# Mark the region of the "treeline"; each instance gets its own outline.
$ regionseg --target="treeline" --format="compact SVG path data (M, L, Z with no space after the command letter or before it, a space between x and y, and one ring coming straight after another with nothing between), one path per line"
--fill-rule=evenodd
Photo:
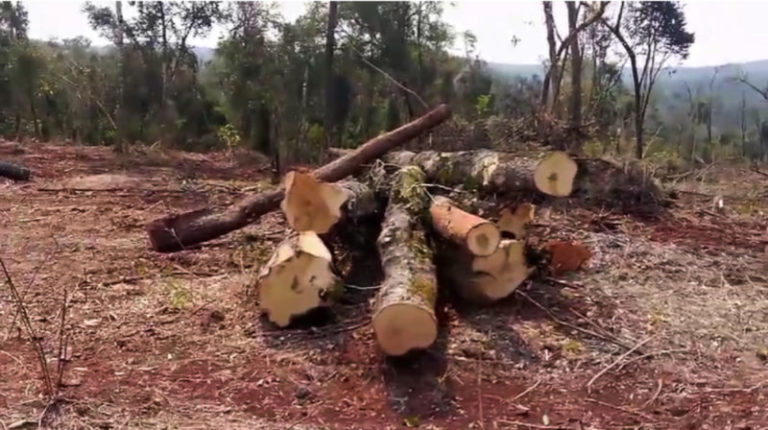
M615 152L647 156L657 154L689 160L735 157L768 157L768 121L750 119L744 127L710 129L707 140L700 138L709 113L705 98L691 99L691 115L665 115L664 93L660 94L655 81L675 59L685 58L695 36L687 31L682 8L675 2L591 3L542 3L542 19L549 48L543 76L503 77L492 73L477 56L472 33L457 34L443 20L444 2L336 2L311 4L303 15L291 23L280 16L275 5L264 2L117 2L113 4L86 4L83 9L91 26L112 43L107 48L95 48L84 38L45 42L27 38L28 17L22 3L0 2L0 135L15 139L68 140L81 143L111 145L121 151L134 142L167 144L194 150L242 146L266 153L278 164L315 161L327 146L354 146L383 131L394 128L440 102L450 103L457 126L478 122L499 125L531 118L539 138L551 144L588 152ZM190 40L208 36L217 27L224 31L213 58L205 62L196 56ZM567 27L558 29L554 17L561 6L567 13ZM464 47L463 55L449 53L451 46ZM622 69L633 77L627 85L622 79Z

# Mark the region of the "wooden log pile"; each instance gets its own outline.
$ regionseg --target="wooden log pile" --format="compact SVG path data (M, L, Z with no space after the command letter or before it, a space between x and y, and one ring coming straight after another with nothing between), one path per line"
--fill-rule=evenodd
M566 197L581 192L598 199L609 198L614 189L602 181L621 181L628 175L621 166L601 161L575 158L557 150L537 159L485 150L455 152L413 151L390 151L448 118L448 108L438 108L420 119L366 143L354 151L336 150L337 160L313 172L289 171L279 189L249 197L222 212L209 209L159 219L147 227L153 249L167 252L205 241L246 225L264 213L280 208L291 230L259 271L256 282L261 310L275 324L283 328L312 310L328 306L344 294L343 276L337 270L338 251L330 244L340 242L342 247L355 247L349 237L362 232L362 227L380 219L380 234L374 239L384 276L371 307L371 324L379 346L386 355L395 356L430 347L438 336L439 326L434 307L439 295L451 290L460 299L488 305L509 296L542 266L532 263L531 254L552 254L561 270L574 265L569 244L548 245L534 250L528 242L528 226L534 218L535 208L530 200L517 200L494 219L480 217L472 204L490 194L535 194L541 199ZM647 196L661 195L655 184L638 185L634 192ZM576 268L584 262L579 254ZM347 230L347 235L338 235L338 230ZM348 179L355 172L357 180Z

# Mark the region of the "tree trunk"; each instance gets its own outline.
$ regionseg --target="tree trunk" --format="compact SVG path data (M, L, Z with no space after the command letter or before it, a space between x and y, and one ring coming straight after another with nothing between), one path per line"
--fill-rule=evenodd
M551 87L553 82L557 82L559 74L558 72L559 62L556 56L555 25L552 8L552 2L543 0L542 4L544 12L547 35L547 41L549 49L549 68L545 74L542 90L542 94L540 104L543 110L548 113L551 113L553 105L552 98L553 92Z
M636 155L637 159L642 159L644 152L644 135L643 131L644 125L644 114L641 101L641 90L639 87L639 82L636 82L635 87L635 124L636 146Z
M0 176L8 178L17 181L28 181L30 177L30 170L23 166L5 162L0 161Z
M265 311L272 322L281 327L289 325L293 319L321 306L325 306L333 296L337 295L343 285L331 269L332 256L320 238L313 232L304 232L291 235L278 246L268 262L261 269L257 279L260 308Z
M487 220L462 210L447 198L439 196L434 199L430 207L430 216L433 228L440 236L460 246L473 255L480 256L488 256L495 252L501 240L501 232L495 224Z
M336 110L335 105L333 88L334 84L333 68L335 44L335 30L337 25L338 15L338 3L332 0L329 4L328 21L326 29L325 58L325 114L324 118L325 122L325 135L326 147L330 147L335 140L334 137L336 132L333 115Z
M579 136L578 132L581 127L581 103L582 57L580 49L578 36L572 38L570 47L571 63L571 86L570 127L577 132L574 136ZM568 11L569 30L572 34L576 32L578 13L576 3L569 0L566 4ZM576 147L580 147L580 142L576 142Z
M741 120L740 124L741 138L741 153L742 157L746 157L746 107L745 94L746 93L742 92L741 109Z
M437 334L437 321L434 311L437 294L437 281L430 248L421 225L421 215L427 208L427 197L423 188L413 187L424 182L424 173L416 167L408 166L396 173L384 219L381 233L377 241L385 276L375 303L372 323L377 340L384 353L394 356L402 355L412 350L428 348L435 341Z
M424 170L428 182L451 187L462 187L468 190L479 190L482 194L515 195L540 192L557 197L576 196L586 201L611 207L631 208L635 205L647 204L647 209L652 210L664 199L662 189L644 170L641 166L631 163L623 165L599 158L572 158L560 151L553 152L539 161L507 153L484 150L448 152L425 151L418 153L399 151L388 154L384 162L397 166L416 165Z
M205 209L193 211L182 214L173 214L153 221L148 225L147 230L152 248L157 251L166 252L178 251L195 244L210 240L246 226L262 215L278 208L285 194L281 188L245 198L221 212ZM350 153L327 164L313 172L315 178L328 182L338 181L353 173L361 165L372 161L394 148L435 127L450 117L450 109L445 105L441 105L420 118L397 129L374 138Z
M428 181L447 186L462 186L471 191L478 190L485 194L505 194L540 191L550 195L562 196L570 194L577 167L564 153L557 151L541 160L520 157L513 154L483 150L450 152L424 151L417 153L406 151L395 152L387 155L384 160L390 164L401 166L412 164L420 167L425 171Z

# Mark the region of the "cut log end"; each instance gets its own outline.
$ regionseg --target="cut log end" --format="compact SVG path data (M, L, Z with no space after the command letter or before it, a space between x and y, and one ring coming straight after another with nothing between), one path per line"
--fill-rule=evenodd
M492 255L485 257L475 257L472 263L472 271L477 274L472 280L470 287L472 291L466 291L467 295L485 301L494 301L508 296L530 276L534 269L529 267L525 255L525 245L523 241L513 240L503 240L496 251Z
M574 186L574 182L578 168L576 162L566 153L562 151L554 151L537 164L534 174L534 181L538 190L549 195L559 197L564 197L568 196L572 193Z
M319 234L327 233L341 216L341 207L350 196L347 192L336 184L320 182L310 174L292 171L285 176L285 196L281 204L281 208L285 214L288 224L297 231L313 231Z
M489 222L485 222L478 224L469 231L467 237L466 246L474 255L483 256L487 256L493 254L496 250L501 240L501 235L497 226Z
M412 350L428 348L435 340L437 336L437 322L433 310L407 303L396 303L379 309L373 320L373 327L379 344L384 353L393 356L402 355Z
M317 235L312 232L305 232L291 237L279 245L267 264L263 267L258 279L258 288L261 308L266 312L270 321L281 327L288 326L294 317L301 316L314 309L326 305L328 299L340 286L339 281L331 269L331 254Z

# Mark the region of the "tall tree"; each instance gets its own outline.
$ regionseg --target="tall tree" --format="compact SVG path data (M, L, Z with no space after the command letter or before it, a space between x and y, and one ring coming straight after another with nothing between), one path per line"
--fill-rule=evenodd
M582 56L578 36L572 38L570 47L571 69L571 92L570 115L570 126L572 130L576 131L575 136L580 136L579 132L581 127L581 115L582 67ZM569 30L569 34L576 33L579 16L579 8L574 1L566 1L568 16Z
M658 76L668 61L673 58L687 58L690 47L694 42L694 34L686 31L686 21L680 3L668 1L658 2L647 1L641 2L621 3L615 23L611 25L605 17L600 20L616 37L629 59L633 79L636 152L637 159L644 156L644 123L652 92Z
M335 129L334 118L334 97L335 91L333 90L334 80L334 70L333 65L334 61L335 39L335 34L338 21L338 2L334 1L329 1L325 48L325 66L324 70L325 80L325 105L324 128L326 135L326 145L330 146L335 140L337 133Z

